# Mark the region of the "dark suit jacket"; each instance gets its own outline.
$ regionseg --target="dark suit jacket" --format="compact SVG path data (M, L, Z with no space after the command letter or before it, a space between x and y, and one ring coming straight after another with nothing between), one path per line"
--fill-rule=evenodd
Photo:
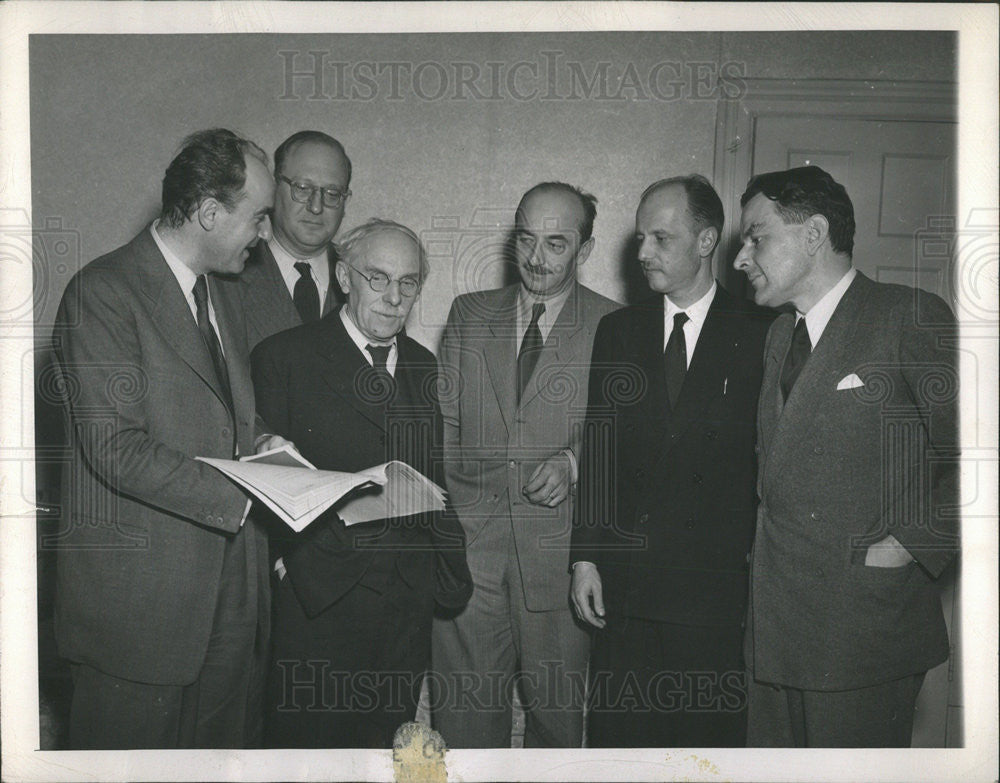
M64 528L58 536L41 544L58 549L56 631L61 655L118 677L154 684L188 684L198 676L213 625L225 540L239 531L248 496L212 467L192 459L196 456L233 458L233 422L223 400L210 355L179 286L147 229L127 245L86 265L70 282L60 305L54 338L72 428L73 460L64 480ZM229 373L239 452L252 454L257 425L240 309L211 281L211 293ZM258 568L251 576L267 600L266 539L250 519L240 533L250 537Z
M768 334L759 417L760 471L758 481L760 503L751 577L751 621L745 650L757 680L816 690L838 690L862 687L925 671L948 658L948 642L938 591L933 581L957 549L956 337L952 313L940 298L902 286L877 284L859 273L835 311L784 405L777 386L794 325L794 315L781 315ZM864 566L866 547L892 533L917 561L897 569ZM854 374L864 386L838 389Z
M262 415L272 429L295 443L301 454L319 468L355 472L396 458L406 462L441 485L441 420L436 391L437 366L432 354L404 334L397 339L396 394L388 402L371 383L371 368L345 330L338 309L318 322L276 334L259 345L252 353L253 376ZM419 605L430 608L434 600L445 606L461 606L471 594L471 580L465 558L462 529L452 513L365 523L347 528L333 510L316 519L304 532L288 539L280 550L292 586L307 616L316 617L360 582L378 590L387 571L385 559L391 559Z
M516 399L516 304L519 285L466 294L454 300L441 343L440 356L442 376L449 391L442 399L445 429L447 487L472 549L485 523L497 514L511 521L526 604L532 612L567 608L570 581L568 555L574 497L570 496L555 509L531 504L520 493L540 461L570 446L578 456L581 426L586 410L586 379L595 330L601 318L619 305L576 283L550 331L519 406Z
M275 333L301 325L301 319L267 242L260 241L252 249L242 274L228 282L238 288L245 314L248 346L251 350L263 340ZM334 267L337 260L336 252L331 244L328 253L330 272L330 283L321 313L325 315L336 309L342 298L334 273Z
M680 624L721 626L741 623L745 609L747 561L754 527L755 418L765 334L772 315L743 300L738 300L719 287L708 312L675 410L670 410L665 386L663 296L658 296L606 316L598 328L591 365L589 400L571 561L594 561L601 577L608 617L635 617Z

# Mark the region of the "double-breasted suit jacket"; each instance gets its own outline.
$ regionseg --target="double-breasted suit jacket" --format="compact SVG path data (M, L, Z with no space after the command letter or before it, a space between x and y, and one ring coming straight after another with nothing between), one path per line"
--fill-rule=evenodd
M751 580L751 610L745 650L756 680L810 690L856 689L925 671L948 658L948 640L935 578L944 569L957 549L957 522L956 337L952 313L939 297L901 286L877 284L859 272L839 303L784 404L779 389L780 374L794 326L794 315L781 315L768 334L759 415L760 470L758 478L759 510ZM865 566L867 547L891 533L916 560L897 569Z
M572 560L595 562L601 577L607 617L633 617L670 623L740 627L746 604L748 559L755 520L755 414L760 385L763 342L772 314L733 296L719 286L707 313L675 408L671 410L666 391L664 356L664 300L661 294L603 318L595 340L589 383L589 412L583 448Z
M403 333L397 336L398 360L391 392L372 380L371 369L342 324L339 309L319 321L274 336L253 350L253 376L261 414L271 429L292 441L303 456L321 469L355 472L392 460L402 460L441 485L441 420L436 393L437 364L432 354ZM346 528L332 510L321 516L300 534L286 537L286 545L279 548L289 579L308 616L317 616L355 585L385 570L371 567L376 560L390 559L422 606L430 607L435 599L445 605L462 605L470 592L461 530L453 514L423 515L418 519L374 521Z

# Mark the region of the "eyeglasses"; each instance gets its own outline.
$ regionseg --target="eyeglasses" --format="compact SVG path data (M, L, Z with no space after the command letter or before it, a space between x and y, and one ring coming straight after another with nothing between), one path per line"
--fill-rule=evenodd
M301 203L309 203L318 190L321 194L322 203L326 207L335 209L340 207L351 195L351 190L343 191L333 188L326 188L294 180L282 175L277 175L278 179L288 183L293 201Z
M360 275L367 280L372 290L378 293L384 292L388 287L392 281L388 275L382 272L377 271L369 275L366 274L352 265L348 264L348 266ZM400 294L405 297L413 297L421 287L421 283L417 280L411 277L405 277L395 280L399 285Z

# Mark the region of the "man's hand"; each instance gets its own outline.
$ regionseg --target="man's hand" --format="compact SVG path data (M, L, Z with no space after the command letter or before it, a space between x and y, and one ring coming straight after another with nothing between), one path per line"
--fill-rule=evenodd
M865 566L889 568L897 568L907 565L914 559L909 553L891 534L869 547L866 554Z
M550 507L555 507L565 500L569 492L571 481L571 466L569 457L563 452L559 452L540 463L531 476L528 482L522 489L522 493L529 502L538 505Z
M278 448L287 445L294 449L296 448L292 442L278 435L266 435L259 438L256 444L256 453L259 454L269 450Z
M605 628L602 582L596 566L589 562L578 562L573 569L570 595L576 613L580 619L598 628Z

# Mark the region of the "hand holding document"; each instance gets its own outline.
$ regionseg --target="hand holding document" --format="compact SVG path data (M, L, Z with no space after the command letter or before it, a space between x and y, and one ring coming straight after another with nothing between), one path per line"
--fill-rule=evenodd
M346 525L380 519L444 510L444 491L405 462L395 461L376 466L357 473L318 470L290 446L286 445L239 461L198 457L243 487L274 511L293 531L300 532L322 513L339 502L335 509Z

